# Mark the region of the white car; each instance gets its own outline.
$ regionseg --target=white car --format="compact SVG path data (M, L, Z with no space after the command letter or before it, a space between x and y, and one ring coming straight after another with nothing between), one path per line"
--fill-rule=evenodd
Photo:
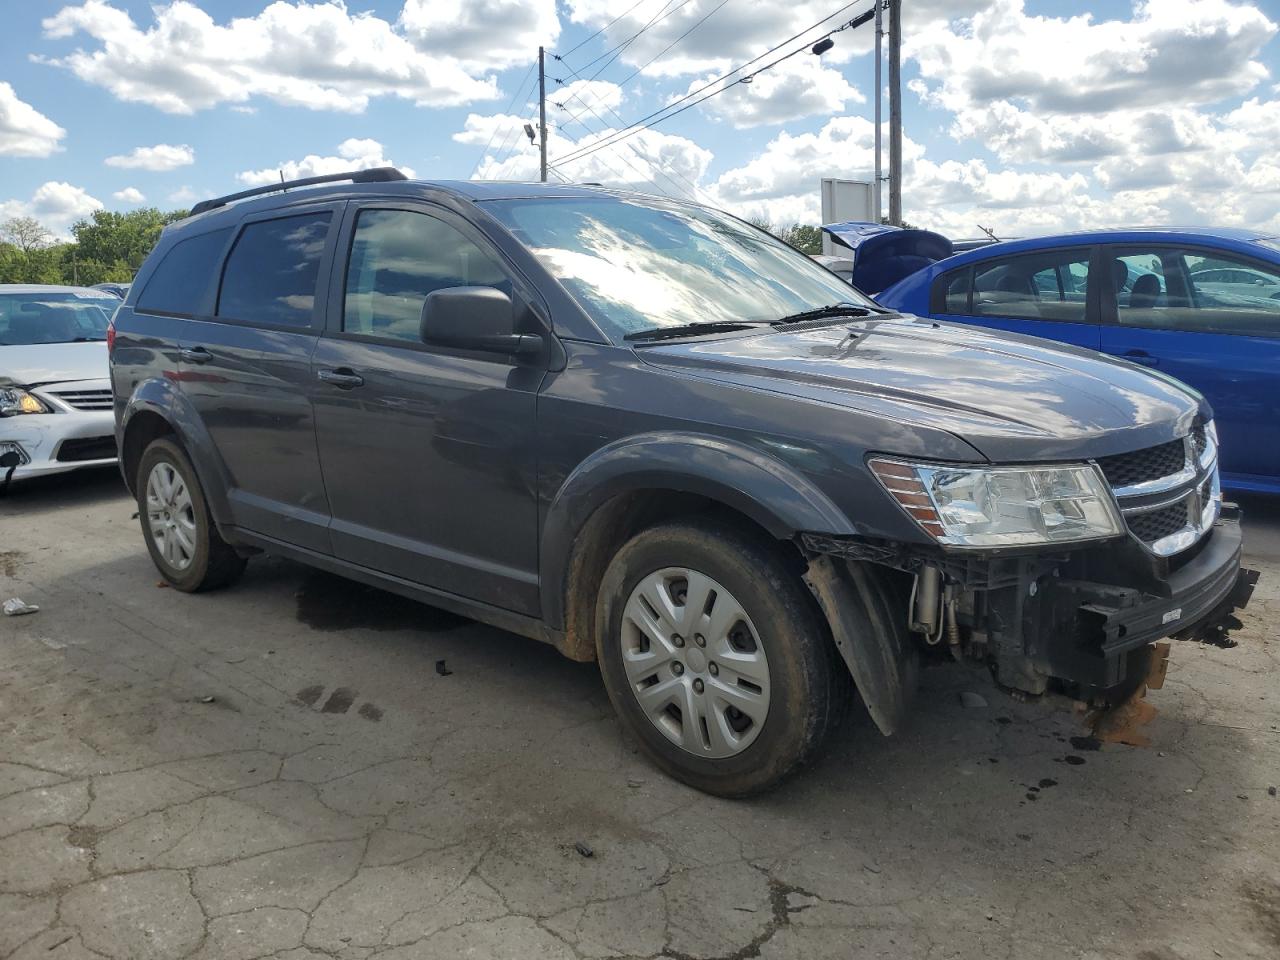
M0 285L0 485L13 467L13 481L116 462L116 450L106 338L109 321L122 301L114 295L87 288L37 285Z

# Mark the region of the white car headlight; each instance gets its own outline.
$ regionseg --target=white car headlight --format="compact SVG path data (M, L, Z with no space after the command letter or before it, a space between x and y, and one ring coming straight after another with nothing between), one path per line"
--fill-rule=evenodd
M1094 465L1026 467L957 467L875 458L868 464L886 489L926 532L945 545L968 547L1004 547L1075 542L1109 538L1123 533L1123 525L1105 480Z
M32 394L20 388L14 387L0 387L0 416L7 416L23 414L45 414L51 412L48 406Z

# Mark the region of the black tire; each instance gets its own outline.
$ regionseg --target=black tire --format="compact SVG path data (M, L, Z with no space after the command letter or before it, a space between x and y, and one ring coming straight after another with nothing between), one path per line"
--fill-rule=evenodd
M185 592L200 592L224 587L239 579L247 561L223 540L211 518L205 494L190 460L179 444L170 438L160 438L151 442L141 455L135 484L139 518L148 552L163 578L175 588ZM167 561L156 541L148 518L147 485L152 472L160 464L167 464L180 476L190 495L190 516L194 523L196 534L195 549L188 566L179 568Z
M693 520L649 528L635 536L616 553L603 578L597 604L596 636L597 654L606 689L614 707L647 756L667 774L705 792L726 797L747 797L773 788L815 758L828 735L844 716L854 691L818 607L796 571L789 568L777 545L722 523ZM750 744L731 756L712 759L688 751L663 734L640 706L627 675L623 659L623 618L629 597L645 577L669 567L684 567L708 576L734 595L754 626L768 663L769 703L765 719Z

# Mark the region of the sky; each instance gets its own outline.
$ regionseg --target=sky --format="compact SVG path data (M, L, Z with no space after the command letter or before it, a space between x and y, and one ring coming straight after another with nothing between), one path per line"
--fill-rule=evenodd
M33 215L60 236L94 209L173 208L278 179L390 164L423 179L538 179L538 151L521 129L538 118L534 66L540 44L547 52L548 147L553 179L599 182L689 199L781 224L820 222L819 181L824 177L872 180L874 129L873 25L837 31L831 50L814 56L811 44L872 6L873 0L293 0L0 0L0 219ZM1006 238L1124 224L1219 224L1280 233L1280 0L903 0L904 217L957 238L979 236L981 225ZM665 107L684 106L713 91L717 95L647 129L631 125Z

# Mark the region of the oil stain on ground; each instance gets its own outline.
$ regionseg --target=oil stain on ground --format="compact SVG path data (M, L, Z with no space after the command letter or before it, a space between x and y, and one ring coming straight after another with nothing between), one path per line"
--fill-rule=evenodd
M311 628L324 631L337 631L361 628L381 631L412 630L435 632L452 629L470 622L465 618L388 592L320 571L314 571L307 574L297 594L297 619Z

